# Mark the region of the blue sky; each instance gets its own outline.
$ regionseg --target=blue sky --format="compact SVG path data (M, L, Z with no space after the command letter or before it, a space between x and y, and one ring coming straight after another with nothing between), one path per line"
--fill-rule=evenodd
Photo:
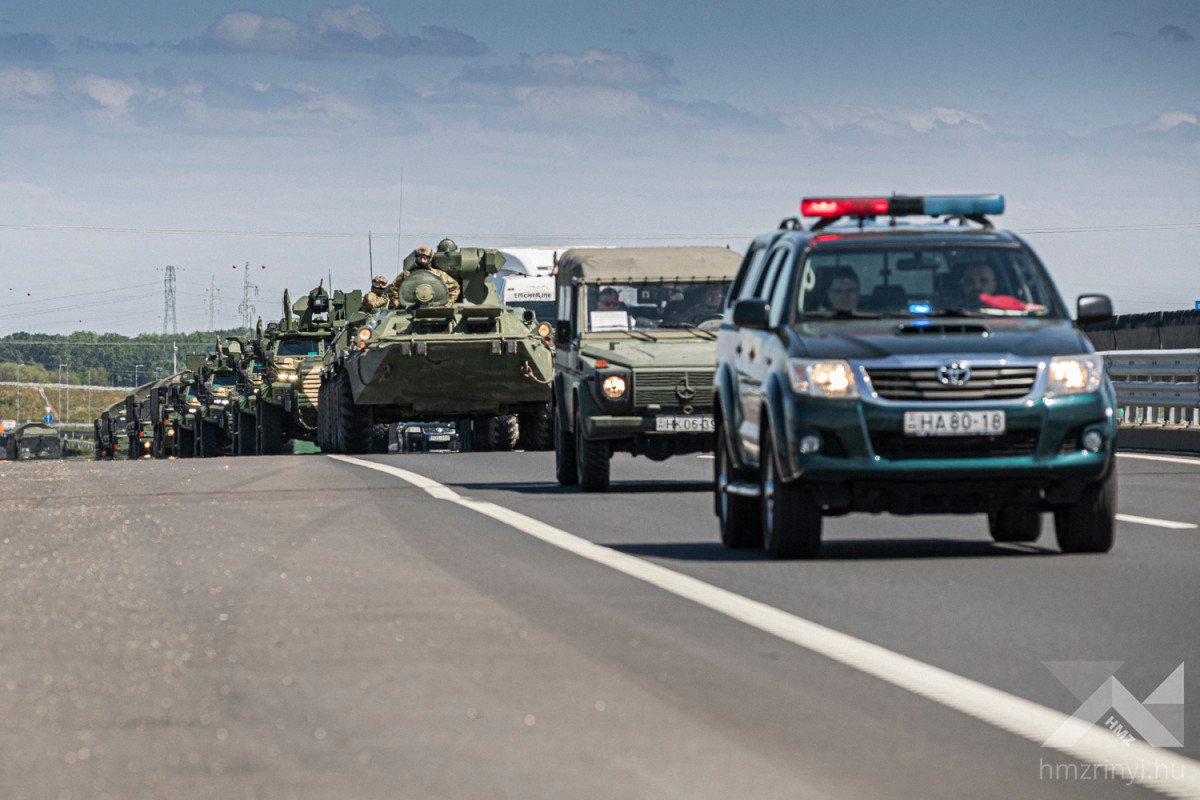
M801 195L825 193L1004 192L1009 202L1003 225L1027 233L1068 297L1091 289L1111 293L1120 312L1189 307L1200 297L1196 253L1200 238L1200 4L1193 2L1019 2L1005 4L948 2L736 3L564 3L323 4L319 3L169 4L158 2L0 4L0 291L9 301L0 314L0 330L162 330L161 266L179 266L178 322L184 330L207 326L206 289L213 280L221 291L218 325L236 324L243 262L254 264L260 313L275 316L283 287L297 293L330 274L338 287L365 286L369 273L366 231L373 230L376 271L394 272L397 252L450 235L465 245L712 243L742 249L748 238L796 212ZM94 303L59 302L56 295L101 291ZM403 189L402 237L396 238Z

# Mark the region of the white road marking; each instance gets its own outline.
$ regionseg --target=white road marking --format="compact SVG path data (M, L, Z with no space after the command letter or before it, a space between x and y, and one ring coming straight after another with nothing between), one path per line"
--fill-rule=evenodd
M715 454L701 454L696 456L698 459L702 459L711 460L715 459Z
M1155 461L1193 465L1194 466L1200 466L1200 458L1192 458L1173 456L1165 456L1144 454L1124 453L1116 453L1118 458Z
M1180 522L1118 513L1115 515L1117 520L1125 522L1178 530L1195 529L1200 526L1194 523Z
M1017 696L892 651L642 559L604 547L507 508L461 496L444 485L411 471L349 456L333 455L329 458L389 474L427 491L430 495L480 513L545 542L649 584L914 693L1040 744L1061 728L1079 741L1056 749L1173 798L1200 798L1200 762L1138 741L1122 741L1110 731Z

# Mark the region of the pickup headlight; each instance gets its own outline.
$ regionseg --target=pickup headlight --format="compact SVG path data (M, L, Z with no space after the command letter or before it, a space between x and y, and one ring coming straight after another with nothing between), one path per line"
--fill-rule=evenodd
M603 379L601 383L601 389L605 397L615 400L624 396L628 388L628 384L624 376L617 374L610 374Z
M1104 366L1102 357L1094 355L1085 356L1062 356L1052 358L1047 369L1047 385L1046 396L1072 395L1093 392L1099 388L1104 375Z
M841 398L856 398L860 396L854 373L847 361L818 361L790 358L788 362L790 379L793 390L798 393L816 397Z

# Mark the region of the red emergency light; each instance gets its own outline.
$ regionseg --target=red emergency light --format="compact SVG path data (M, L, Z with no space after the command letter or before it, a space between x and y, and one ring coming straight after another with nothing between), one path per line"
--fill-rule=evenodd
M885 197L846 197L842 198L803 198L800 208L802 216L828 218L850 216L862 217L867 216L886 215L889 211L889 200Z

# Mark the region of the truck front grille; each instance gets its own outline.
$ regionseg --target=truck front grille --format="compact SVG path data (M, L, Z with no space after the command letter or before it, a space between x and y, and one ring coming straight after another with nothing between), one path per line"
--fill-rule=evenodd
M711 407L713 400L713 370L693 370L649 371L636 370L633 375L633 401L635 406L644 406L652 404L667 406L691 405L695 407Z
M1031 393L1037 374L1037 367L972 367L969 380L961 386L943 384L939 379L936 367L906 369L882 368L867 368L866 372L877 395L888 400L919 400L938 401L995 400L1018 399Z

